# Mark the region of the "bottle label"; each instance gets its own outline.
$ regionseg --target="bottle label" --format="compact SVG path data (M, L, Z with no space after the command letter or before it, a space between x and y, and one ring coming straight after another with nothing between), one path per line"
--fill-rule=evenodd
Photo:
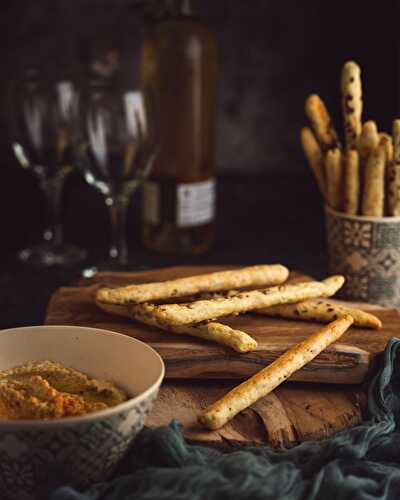
M194 183L177 184L177 226L182 227L198 226L208 223L213 220L215 211L215 179L210 179L206 181Z
M165 183L145 182L143 189L143 220L154 225L163 222L171 222L182 228L200 226L209 223L214 219L215 213L215 179L200 182L175 184L169 182Z

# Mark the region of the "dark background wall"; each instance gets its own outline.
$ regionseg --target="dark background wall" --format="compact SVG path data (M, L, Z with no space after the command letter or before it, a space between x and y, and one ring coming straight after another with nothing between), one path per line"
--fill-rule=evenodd
M256 173L268 175L286 175L289 183L299 176L310 176L299 146L299 130L305 122L303 107L306 96L313 91L322 95L340 130L340 68L345 60L354 59L362 65L365 103L365 119L374 118L382 129L389 130L392 118L396 115L398 89L396 63L396 31L395 22L398 11L395 0L338 0L331 2L316 0L251 0L202 0L196 3L199 11L216 35L219 49L219 80L217 165L221 173ZM116 46L122 51L124 64L134 72L137 64L143 3L133 0L12 0L3 0L0 5L1 58L3 62L0 90L3 95L12 75L29 65L38 64L49 72L62 74L70 68L79 68L94 46ZM2 172L0 183L0 236L17 247L27 236L18 234L18 228L40 224L42 207L34 180L19 168L9 149L5 115L2 111L0 121L3 132L0 137L0 157ZM99 198L77 177L66 186L67 211L74 211L81 202L99 208Z
M381 127L388 128L395 113L396 86L395 19L397 13L395 0L337 0L333 3L316 0L251 0L201 0L194 3L217 37L219 52L218 163L222 170L290 170L300 167L293 162L298 156L298 132L305 120L303 110L304 99L310 92L317 92L323 97L339 125L339 88L340 68L344 61L353 58L362 65L365 102L365 117L377 119ZM61 73L71 66L83 62L94 46L115 45L123 52L125 65L135 73L138 56L136 49L140 42L140 25L145 1L131 0L39 0L35 1L15 0L11 3L2 2L1 29L6 40L1 47L7 61L3 78L5 84L9 72L32 63L42 65L46 70Z

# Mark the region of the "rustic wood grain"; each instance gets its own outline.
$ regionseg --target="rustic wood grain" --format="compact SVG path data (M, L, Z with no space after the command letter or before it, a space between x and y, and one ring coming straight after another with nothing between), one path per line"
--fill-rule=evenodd
M217 381L213 382L200 380L192 381L180 380L178 381L166 381L162 386L152 412L147 422L147 426L167 425L171 420L176 419L181 422L185 438L190 442L207 445L227 450L243 445L258 446L267 444L276 448L290 447L307 440L316 440L328 437L334 433L360 423L366 404L366 397L360 386L348 386L335 387L331 385L313 384L296 384L286 383L242 412L220 429L216 431L205 430L198 425L197 418L202 409L221 397L235 385L229 381Z
M166 364L166 378L225 378L229 379L249 377L273 361L290 347L299 342L321 326L311 322L302 322L272 318L251 314L222 318L221 321L254 337L260 346L253 353L239 354L228 348L199 339L167 333L155 328L136 323L128 319L117 317L100 310L94 303L93 298L99 286L120 286L128 283L157 281L221 269L221 267L177 267L138 273L101 273L90 280L82 281L79 286L61 288L54 294L49 303L46 324L71 324L103 328L126 334L147 342L159 352ZM380 331L352 328L336 343L331 346L306 366L291 377L291 381L356 384L366 380L373 369L376 354L383 350L389 338L395 335L400 316L397 311L382 308L378 306L366 307L380 318L385 326ZM294 282L311 278L292 272L290 280Z

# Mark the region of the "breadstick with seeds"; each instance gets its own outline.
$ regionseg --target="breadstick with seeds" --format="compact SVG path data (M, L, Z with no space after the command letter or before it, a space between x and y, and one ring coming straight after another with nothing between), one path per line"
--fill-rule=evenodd
M344 121L344 126L346 141L346 149L354 149L357 147L358 139L361 133L362 125L361 116L362 118L362 109L363 105L362 100L361 71L359 66L354 61L349 61L344 64L341 77L342 103L342 109Z
M388 205L389 215L394 216L400 216L400 119L393 120L393 160L390 167L388 175Z
M359 154L361 161L366 161L371 152L378 146L379 141L379 137L377 127L375 121L366 121L363 125L360 137L359 136L358 147Z
M154 326L164 331L180 335L185 334L221 344L230 347L240 353L249 352L257 348L257 342L250 336L244 332L230 328L229 326L215 322L204 322L191 325L175 326L164 324L148 313L138 310L131 312L132 307L128 304L123 305L119 304L108 304L100 302L96 302L99 308L105 311L118 316L130 318L150 326Z
M389 134L385 133L381 132L383 133L379 133L379 144L381 144L385 147L385 151L386 161L390 163L393 159L393 143L392 138Z
M141 303L174 297L180 297L199 293L226 290L234 288L241 288L253 286L262 286L280 284L284 282L288 278L289 272L287 268L281 265L278 264L274 265L262 265L247 267L239 269L209 273L203 275L193 276L162 282L131 285L114 289L106 288L102 288L97 291L96 298L97 302L102 302L114 304Z
M153 316L139 310L132 310L131 317L136 320L147 325L154 326L162 330L179 335L184 334L214 342L230 347L236 351L242 353L253 351L257 348L257 341L243 331L233 329L226 325L212 321L205 321L190 325L174 326L163 323ZM133 309L137 306L128 306Z
M359 201L360 181L359 158L359 154L355 149L346 150L344 162L344 210L347 214L356 215L358 212Z
M372 314L362 310L341 305L325 300L318 299L313 301L304 301L293 304L286 304L273 306L268 308L258 309L254 312L258 314L273 317L279 317L287 319L292 319L308 321L314 321L324 323L329 323L347 314L353 317L355 326L374 329L378 329L382 327L382 323L377 317Z
M293 374L312 360L328 346L340 338L353 323L353 317L346 315L324 327L287 351L271 364L232 390L205 410L198 418L200 424L209 429L215 430L221 427L241 411L247 408L271 392Z
M385 177L385 146L381 143L371 154L368 159L365 171L365 175L364 190L362 202L362 216L382 217L384 213L384 199Z
M306 114L310 120L315 134L324 152L331 148L338 147L339 145L337 134L333 126L333 123L322 99L318 95L314 94L306 98L305 109Z
M342 184L343 173L342 156L339 148L328 150L326 157L326 193L327 201L330 207L336 210L342 210L343 204L343 182Z
M320 147L313 133L310 128L304 127L301 131L301 141L304 153L307 159L315 178L318 185L320 191L323 196L325 196L326 189L326 185L324 169L324 160L322 152Z
M379 144L385 147L385 170L384 174L385 178L385 190L384 211L383 215L387 214L390 211L389 206L390 181L393 177L393 143L392 138L389 134L385 133L379 133Z
M161 322L171 325L189 324L232 314L241 313L278 304L298 302L307 299L332 296L340 289L344 282L343 276L337 275L320 282L311 281L290 285L283 285L269 288L238 293L237 295L197 301L184 304L168 304L164 305L140 304L132 306L133 314L137 311L152 315Z

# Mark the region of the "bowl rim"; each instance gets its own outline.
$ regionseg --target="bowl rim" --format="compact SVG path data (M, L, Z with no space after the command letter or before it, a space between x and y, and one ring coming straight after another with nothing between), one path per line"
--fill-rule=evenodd
M338 211L333 209L326 204L324 206L325 212L338 218L344 219L348 219L356 221L364 222L381 223L400 223L400 216L393 216L377 217L367 216L353 215Z
M45 420L26 419L14 420L0 420L0 432L4 429L12 430L13 428L18 429L28 426L38 428L44 427L48 428L53 427L58 427L71 426L82 423L86 423L107 418L136 405L140 403L144 400L153 392L159 388L165 375L165 364L158 352L146 343L130 336L110 330L92 327L69 325L35 325L31 326L26 326L4 329L0 330L0 335L7 332L13 332L31 329L70 328L81 330L88 330L100 332L104 334L122 337L132 342L142 345L152 353L160 363L161 370L159 375L155 381L143 392L138 395L112 407L102 410L97 411L80 416L65 417Z

